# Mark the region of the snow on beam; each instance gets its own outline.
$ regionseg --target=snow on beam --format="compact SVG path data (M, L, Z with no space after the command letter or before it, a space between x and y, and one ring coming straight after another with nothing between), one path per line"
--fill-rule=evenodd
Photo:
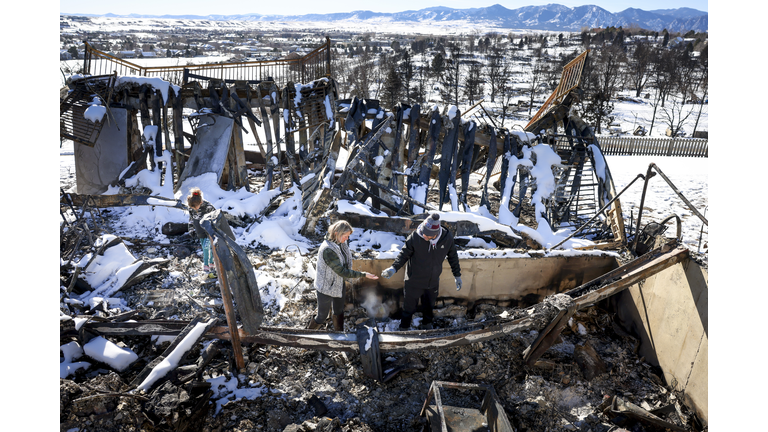
M146 366L136 377L130 385L140 390L148 391L165 377L171 371L176 368L183 357L206 333L210 329L219 321L215 317L205 323L199 318L194 318L179 334L165 351Z

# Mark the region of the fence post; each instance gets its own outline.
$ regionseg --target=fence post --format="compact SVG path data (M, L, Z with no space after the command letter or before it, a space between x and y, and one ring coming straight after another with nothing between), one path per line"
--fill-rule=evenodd
M91 75L90 72L90 57L91 53L90 50L90 46L86 40L83 40L83 41L85 48L84 53L83 74L86 75Z

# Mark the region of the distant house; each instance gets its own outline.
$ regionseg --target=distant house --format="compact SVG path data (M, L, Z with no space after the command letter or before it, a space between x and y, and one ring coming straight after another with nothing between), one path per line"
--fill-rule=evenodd
M120 51L117 53L117 57L122 58L136 58L137 56L136 51L127 50L125 51Z
M60 50L60 60L72 60L72 55L66 50Z

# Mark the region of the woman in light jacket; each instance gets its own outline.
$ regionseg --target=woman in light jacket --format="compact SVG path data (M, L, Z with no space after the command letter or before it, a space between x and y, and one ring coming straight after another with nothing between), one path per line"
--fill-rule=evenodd
M314 283L317 296L318 311L316 317L311 318L307 326L308 329L318 329L325 321L332 310L334 331L343 331L344 315L344 279L357 278L365 276L370 279L379 279L374 274L352 270L352 256L347 241L353 230L349 222L341 220L336 222L329 227L327 235L318 252L316 277Z

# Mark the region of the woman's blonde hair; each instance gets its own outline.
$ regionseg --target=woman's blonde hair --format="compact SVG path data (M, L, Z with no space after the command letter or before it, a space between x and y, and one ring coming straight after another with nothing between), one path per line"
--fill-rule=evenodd
M340 237L349 231L351 233L353 230L348 221L340 220L329 226L328 231L328 235L330 239L336 242L339 242Z

